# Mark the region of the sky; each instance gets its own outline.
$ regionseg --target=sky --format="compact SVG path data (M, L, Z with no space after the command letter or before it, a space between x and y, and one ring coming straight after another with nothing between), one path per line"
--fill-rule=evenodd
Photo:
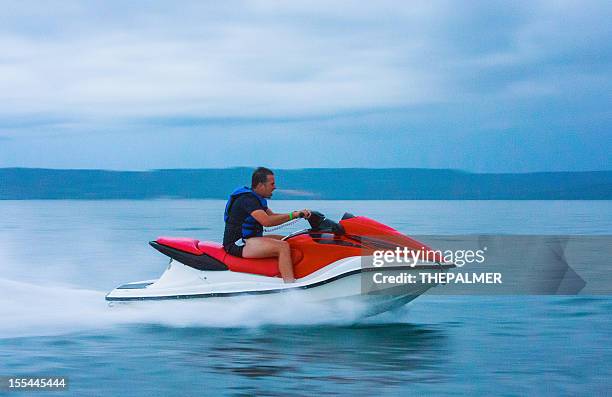
M608 1L306 1L223 1L139 2L107 1L89 2L64 0L60 2L3 1L0 11L0 167L87 168L129 170L172 168L217 168L264 165L273 168L350 167L450 168L476 172L612 170L612 3Z

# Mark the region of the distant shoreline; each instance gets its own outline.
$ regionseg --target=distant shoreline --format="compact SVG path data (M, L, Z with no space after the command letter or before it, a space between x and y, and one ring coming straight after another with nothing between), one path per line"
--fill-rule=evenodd
M489 174L440 169L395 168L385 169L356 168L313 168L309 169L275 169L279 187L273 197L277 199L316 200L612 200L612 171L514 173L501 173ZM17 168L0 168L0 200L72 199L76 200L155 199L225 199L235 187L250 183L251 167L220 169L180 169L141 171L125 171Z

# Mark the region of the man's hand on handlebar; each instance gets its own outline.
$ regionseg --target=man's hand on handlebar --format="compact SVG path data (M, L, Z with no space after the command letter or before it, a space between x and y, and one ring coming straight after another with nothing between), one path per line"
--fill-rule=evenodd
M301 209L303 210L295 211L294 212L295 217L306 218L306 219L310 218L311 214L311 211L307 209Z

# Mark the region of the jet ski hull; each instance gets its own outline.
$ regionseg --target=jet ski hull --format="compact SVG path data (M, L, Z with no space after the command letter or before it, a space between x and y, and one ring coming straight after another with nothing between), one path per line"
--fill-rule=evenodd
M445 272L450 266L426 262L411 266L399 266L384 268L362 268L362 256L343 259L295 283L285 284L281 279L252 274L237 273L233 272L201 271L175 261L171 262L164 274L159 279L136 282L123 285L110 292L105 299L110 303L123 303L149 301L203 300L214 301L221 299L226 300L238 297L248 296L252 299L272 294L291 294L302 302L350 302L363 305L368 315L376 314L403 305L419 296L436 284L405 284L377 286L376 291L368 291L368 284L364 282L364 277L371 277L373 272L381 273L386 276L397 276L403 273L436 272Z

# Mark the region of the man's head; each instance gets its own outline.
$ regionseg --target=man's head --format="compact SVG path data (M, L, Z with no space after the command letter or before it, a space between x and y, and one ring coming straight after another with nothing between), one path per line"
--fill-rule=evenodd
M264 167L259 167L252 173L252 181L251 186L254 192L255 192L262 197L266 198L270 198L272 195L272 193L275 189L275 180L273 172L269 169Z

